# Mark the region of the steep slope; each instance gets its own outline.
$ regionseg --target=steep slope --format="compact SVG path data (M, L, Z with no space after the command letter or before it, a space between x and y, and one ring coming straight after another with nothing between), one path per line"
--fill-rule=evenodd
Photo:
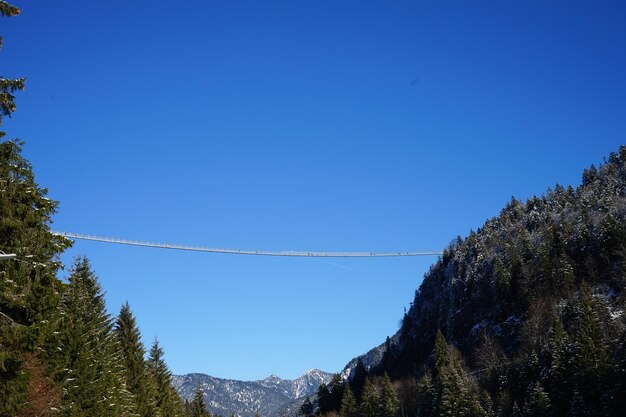
M622 146L598 168L592 167L584 172L582 183L578 188L557 186L540 197L533 197L525 203L514 199L495 217L464 239L458 238L427 273L399 330L386 345L380 345L361 358L370 367L370 377L387 373L403 387L415 387L413 395L420 398L419 389L425 389L427 401L402 408L411 416L429 402L428 415L439 415L454 411L455 402L445 402L446 384L454 384L467 398L461 415L511 415L519 412L528 415L549 411L554 415L618 415L626 394L623 379L626 366L626 337L624 315L626 288L626 147ZM353 359L343 373L349 375L357 364ZM420 381L416 384L403 383L410 380Z
M371 349L366 353L354 358L348 362L340 374L343 380L350 378L353 374L359 361L362 363L366 370L370 370L379 366L384 356L387 349L392 345L397 343L398 339L398 335L397 333L392 337L390 338L388 342L383 343Z
M198 386L203 390L208 407L212 414L220 414L227 417L232 413L242 417L254 416L256 412L265 417L269 417L282 415L297 407L298 401L308 396L313 396L321 384L330 382L332 374L313 369L294 380L285 380L273 375L259 381L241 381L217 378L202 374L190 374L173 377L173 384L180 396L185 400L191 400Z
M621 308L625 281L626 229L626 147L622 147L619 154L612 154L607 162L598 169L593 167L584 172L582 185L575 190L558 186L541 197L533 197L524 204L514 199L503 209L499 216L486 222L483 227L463 240L459 239L446 250L442 258L427 274L419 290L398 334L399 343L394 345L388 355L389 364L387 368L397 375L407 372L403 364L424 362L430 354L437 330L441 329L449 342L469 356L481 343L482 333L487 333L497 338L505 351L513 354L524 340L524 329L534 310L542 303L552 305L568 298L579 289L583 281L594 288L595 293L607 295L614 308ZM418 361L408 360L408 356L418 357Z

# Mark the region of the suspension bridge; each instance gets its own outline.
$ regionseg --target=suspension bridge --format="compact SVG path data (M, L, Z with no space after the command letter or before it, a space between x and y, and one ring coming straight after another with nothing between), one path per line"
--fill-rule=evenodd
M185 245L169 243L160 243L89 235L70 232L52 231L53 234L71 239L110 243L115 244L146 247L175 250L201 252L243 255L272 256L279 257L307 257L330 258L355 258L378 257L405 257L428 256L437 256L442 254L442 251L402 252L329 252L307 251L283 251L261 250L232 249Z

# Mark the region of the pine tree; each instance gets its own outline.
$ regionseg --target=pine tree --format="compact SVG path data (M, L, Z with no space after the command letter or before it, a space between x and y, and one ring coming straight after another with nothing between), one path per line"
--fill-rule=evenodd
M339 411L341 407L341 400L342 402L344 387L348 384L344 383L344 382L339 374L334 374L331 380L330 387L330 410L335 411Z
M0 415L15 415L25 404L46 403L28 398L28 390L31 383L31 374L44 373L42 360L46 353L43 347L53 339L58 316L62 285L55 277L58 267L58 255L69 246L69 240L53 235L50 231L51 217L56 212L57 203L47 198L47 190L36 184L31 165L21 155L23 143L18 140L10 141L4 140L6 133L0 130L0 253L17 254L17 259L0 261L0 399ZM14 93L24 88L25 78L11 79L0 77L0 123L15 110ZM0 1L0 17L18 16L20 10L4 1ZM44 412L30 406L26 412L37 414Z
M65 356L65 371L62 377L64 395L63 399L62 414L66 416L105 417L132 416L132 405L129 394L124 389L125 382L116 349L115 339L112 332L112 321L106 310L103 292L86 258L78 258L74 263L69 280L69 285L64 293L62 310L63 318L60 328L60 347Z
M366 377L363 388L363 392L360 407L360 415L363 417L376 417L379 409L378 404L378 396L375 388L370 381L368 376Z
M357 406L355 398L349 385L346 385L345 389L344 389L342 398L341 403L340 413L342 417L357 417Z
M309 397L307 396L301 406L299 410L299 415L305 417L312 417L314 414L314 406Z
M571 394L571 359L570 350L568 346L570 344L569 337L563 326L561 318L555 315L552 320L552 324L549 336L547 349L549 353L549 368L546 374L545 386L553 401L551 405L551 410L554 415L566 415L569 410Z
M495 283L496 288L499 296L503 298L508 300L510 298L511 282L511 273L505 266L501 259L498 256L494 261L493 272Z
M210 413L206 409L206 405L204 399L204 394L201 388L197 387L192 401L189 406L189 410L188 417L210 417Z
M576 340L577 348L576 362L581 372L591 377L599 377L605 372L608 367L608 357L607 346L597 313L593 297L587 284L583 283L581 290L580 304L581 318Z
M322 415L332 410L332 400L331 393L328 387L324 382L318 387L317 394L317 400L320 414Z
M608 390L605 395L609 400L605 410L603 410L607 416L621 416L626 408L626 329L626 317L622 316L622 330L619 339L615 360L612 371L611 384L612 389Z
M427 372L422 378L419 383L418 386L417 417L433 417L435 412L435 408L434 389L430 373Z
M144 358L145 350L141 340L141 336L132 312L128 303L125 303L122 307L116 321L115 330L118 342L118 348L123 359L127 388L134 398L137 411L140 417L149 417L153 416L155 412L154 403L155 394L149 378Z
M147 363L147 369L152 381L154 397L154 404L158 412L161 417L179 417L183 415L182 403L178 395L172 385L171 373L168 368L163 358L164 353L157 340L155 339L150 350L149 357Z
M3 77L0 77L0 126L2 123L2 118L5 116L10 116L15 110L15 106L13 93L17 90L24 90L25 78L11 79L7 79ZM20 9L14 6L9 4L5 1L0 1L0 16L5 17L10 17L20 15ZM0 49L2 46L2 38L0 35ZM4 136L4 132L0 132L0 139Z
M576 399L581 405L581 410L586 409L593 414L600 413L602 407L599 401L603 393L609 390L604 385L604 381L610 368L609 359L608 344L598 314L598 308L587 284L583 282L580 293L580 299L578 305L580 315L575 342L575 378L578 389L577 394L581 397Z
M357 402L360 402L361 400L363 388L364 383L367 376L367 370L361 359L362 358L358 358L357 363L351 376L349 383Z
M445 339L441 331L438 331L435 342L435 371L436 371L434 388L435 394L435 414L455 417L460 417L474 415L484 415L486 414L479 404L478 400L472 392L468 376L461 362L460 354L446 343Z
M575 276L573 268L570 262L565 257L561 257L557 262L556 276L557 284L561 290L566 293L570 293L574 287L575 281Z
M396 417L398 410L398 400L390 379L388 374L385 372L383 379L379 400L379 416L384 417Z
M37 185L30 163L21 156L23 142L17 140L5 141L5 133L0 130L0 254L17 254L13 259L0 259L0 416L46 416L54 414L80 417L95 416L133 417L133 407L117 352L110 318L106 312L102 291L85 258L75 262L67 286L55 277L60 266L59 256L70 244L70 240L50 232L51 216L56 212L57 202L47 199L47 190ZM15 92L24 88L25 78L9 79L0 76L0 123L15 110ZM20 13L18 8L0 0L0 17L14 16Z
M528 395L528 397L523 409L524 416L531 417L541 417L548 416L548 412L550 411L550 401L546 392L543 388L540 382L537 381L532 387Z

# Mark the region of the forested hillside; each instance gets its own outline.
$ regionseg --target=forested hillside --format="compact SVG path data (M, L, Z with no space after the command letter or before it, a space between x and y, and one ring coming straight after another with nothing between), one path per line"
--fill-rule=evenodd
M30 164L22 155L23 143L18 140L6 140L4 131L0 134L0 416L91 416L95 417L146 416L183 416L183 406L171 384L171 375L163 359L163 351L155 340L147 359L138 328L128 304L124 305L116 321L107 312L103 292L86 258L75 259L67 282L57 279L57 273L61 267L59 256L70 245L70 241L51 233L50 226L58 204L47 197L47 190L37 183ZM15 110L14 93L24 88L24 78L8 79L0 77L0 123ZM19 9L0 0L0 14L4 17L19 15Z
M30 165L21 155L21 142L5 140L0 145L0 250L4 254L16 256L0 259L0 416L37 416L56 415L79 416L182 416L182 404L171 384L171 375L163 359L163 351L155 340L147 359L135 320L128 304L123 306L116 321L107 312L103 292L86 258L75 259L67 283L56 278L60 266L59 256L70 242L50 232L50 225L57 203L45 197L48 191L37 184Z
M478 230L453 242L426 275L396 335L387 341L383 358L366 372L362 365L353 369L349 385L356 396L355 415L366 417L381 415L384 399L380 393L369 397L365 395L389 375L396 385L391 408L401 416L527 416L622 415L626 403L626 337L624 316L626 275L626 145L622 147L600 166L586 169L579 188L557 186L540 197L534 197L525 202L512 199L498 216L488 221ZM341 411L344 383L332 387L334 401L328 402L326 391L319 397L321 412Z
M602 165L585 170L578 188L558 186L525 202L513 198L499 214L466 237L454 240L426 275L396 335L349 366L350 372L335 375L329 384L320 384L315 401L305 400L299 412L302 416L387 417L622 416L626 405L626 145L608 156ZM60 256L72 242L51 232L51 223L59 204L48 197L48 190L37 183L32 167L22 154L24 143L0 131L0 417L56 416L79 417L145 417L208 416L206 392L196 385L191 402L183 404L172 385L172 377L157 340L147 352L130 305L125 303L115 318L108 312L103 291L87 257L76 258L72 265L62 266ZM14 93L24 89L26 79L0 77L0 124L16 110ZM17 17L21 10L0 0L0 19ZM245 399L263 411L256 398ZM70 271L65 279L58 279L62 270Z

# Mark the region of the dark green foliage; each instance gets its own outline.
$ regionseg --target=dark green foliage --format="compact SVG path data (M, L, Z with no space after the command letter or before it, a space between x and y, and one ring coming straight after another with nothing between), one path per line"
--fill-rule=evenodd
M155 414L154 398L156 397L148 372L144 358L145 350L141 340L141 336L134 317L128 303L124 303L116 320L115 331L118 343L118 348L124 365L126 382L128 391L133 395L137 413L142 417L149 417Z
M309 397L306 397L304 401L299 410L299 415L305 417L312 417L315 413L315 408Z
M69 284L63 296L62 320L59 331L60 350L63 354L64 364L60 377L63 387L63 399L62 416L109 416L114 417L134 414L129 394L123 388L125 384L123 371L116 348L116 342L112 332L112 321L106 310L103 292L86 258L80 258L75 261L69 280Z
M0 1L0 16L4 17L7 16L15 16L20 14L20 10L16 7L7 3L6 1Z
M435 393L434 388L430 374L426 373L422 378L418 384L417 407L416 416L421 417L430 417L435 415Z
M339 374L335 374L332 379L329 385L322 383L318 389L317 398L319 413L323 415L329 412L339 412L341 408L344 391L347 385L342 379Z
M25 86L25 78L13 79L7 79L0 77L0 116L10 116L13 111L15 111L16 106L14 100L15 98L13 94L18 90L23 90ZM2 123L2 117L0 117L0 126ZM1 45L2 39L0 39L0 47Z
M15 106L13 93L17 90L24 90L25 80L24 78L12 79L7 79L1 76L0 77L0 125L2 125L2 119L5 115L10 117L11 113L15 111ZM20 10L16 7L7 3L6 1L0 1L0 17L8 17L20 15ZM0 37L0 49L2 46L3 37ZM4 132L0 132L0 140L4 136Z
M414 392L415 388L402 386L418 379L416 406L402 393L400 410L416 408L418 416L459 415L546 415L553 416L586 415L621 415L625 409L626 349L626 323L622 320L626 307L626 146L622 146L599 167L584 171L582 184L577 188L557 186L543 196L530 198L526 203L512 199L497 217L487 221L483 227L454 242L426 275L409 311L405 314L398 334L387 348L382 362L370 372L370 378L388 373L400 385L398 393Z
M361 402L361 398L363 389L363 385L367 376L367 371L361 359L359 358L349 381L350 387L357 401Z
M331 395L330 390L326 384L322 383L318 388L317 394L317 398L318 406L320 414L324 414L332 410L333 410L332 405L332 399Z
M435 348L435 365L434 369L435 375L434 383L433 410L435 415L454 416L462 417L467 416L477 416L486 414L478 402L477 395L473 392L469 377L462 362L462 358L458 352L447 344L442 333L438 332L436 337Z
M357 411L358 411L355 397L351 390L348 384L343 391L343 396L341 402L340 413L342 417L357 417Z
M67 240L51 235L49 226L58 203L46 198L47 190L40 187L35 181L31 166L21 155L22 145L20 141L4 141L5 133L0 130L0 253L15 253L18 259L0 261L0 416L16 415L19 411L44 414L43 408L58 403L58 391L42 393L35 390L37 382L33 376L45 374L45 367L40 360L49 352L42 347L48 347L52 342L59 311L61 284L55 277L58 267L58 256L70 244ZM10 116L15 109L13 92L24 88L24 79L8 79L0 76L0 126L5 116ZM19 15L19 9L1 0L0 5L0 17ZM35 391L39 399L34 400Z
M164 353L157 340L155 340L150 350L147 366L148 374L152 382L154 398L153 403L158 414L162 417L180 417L183 413L182 403L178 395L172 385L172 376L163 358Z
M31 361L38 363L55 348L54 335L59 319L59 309L63 284L54 277L59 267L58 257L69 244L69 240L50 234L51 219L56 210L57 203L47 198L47 190L37 184L30 164L21 155L22 143L18 141L1 141L0 146L0 252L17 254L17 259L0 261L0 399L0 416L14 415L29 402L33 389L31 378L32 369L25 368L27 356L33 354L39 357ZM7 96L5 87L11 89L12 81L0 78L0 100L3 106L3 116L14 109L12 98ZM1 140L5 132L0 132ZM40 412L32 408L28 411Z
M378 415L381 417L395 417L398 412L398 399L393 387L390 379L387 373L385 373L383 379L381 386L379 402L379 411Z
M0 370L0 405L0 417L13 416L22 408L22 404L26 401L27 391L30 380L29 375L21 371L23 363L22 357L7 349L3 345L0 359L2 362L2 367Z
M523 412L524 416L533 417L541 417L548 416L550 411L550 400L546 392L543 388L540 382L536 382L532 387L528 394L526 402L523 408Z
M592 379L598 379L604 377L609 366L608 359L608 342L606 339L606 333L603 325L603 321L599 316L601 307L596 305L587 285L584 282L581 288L580 299L578 305L578 313L580 317L576 331L577 335L575 344L576 348L575 361L578 372Z
M331 380L330 385L330 402L329 406L331 410L339 411L341 407L343 397L343 393L346 385L339 374L334 374Z
M22 157L22 141L4 141L5 133L0 130L0 253L16 253L16 259L0 260L0 417L19 416L125 417L135 415L135 403L141 404L153 402L156 396L149 394L132 397L125 387L130 385L126 378L112 328L111 319L107 313L102 290L86 259L80 258L75 262L67 285L55 277L61 266L59 256L70 244L69 240L51 233L50 226L58 204L47 197L47 190L37 185L30 163ZM0 123L15 110L14 92L24 89L25 78L9 79L0 76ZM19 9L0 0L0 17L14 16L20 13ZM156 369L162 369L165 364L155 358Z
M197 387L193 400L186 406L187 410L186 415L189 417L211 417L210 413L206 409L206 405L204 399L204 394L201 388Z
M362 397L359 410L362 417L376 417L378 413L379 409L379 401L377 393L375 388L368 378L366 378L364 383Z

